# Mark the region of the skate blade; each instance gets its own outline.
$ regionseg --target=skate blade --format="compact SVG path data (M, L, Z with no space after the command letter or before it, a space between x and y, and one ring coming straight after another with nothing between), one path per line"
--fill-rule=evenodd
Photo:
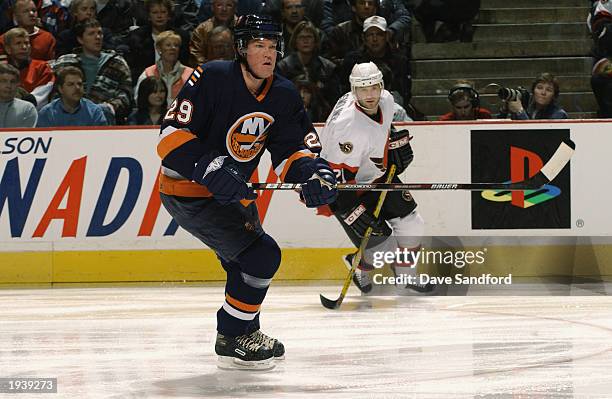
M272 358L277 361L285 360L285 356L283 353L283 355L276 357Z
M273 358L257 361L245 361L238 359L234 357L226 356L218 356L217 367L221 369L228 370L268 370L274 368L276 365Z

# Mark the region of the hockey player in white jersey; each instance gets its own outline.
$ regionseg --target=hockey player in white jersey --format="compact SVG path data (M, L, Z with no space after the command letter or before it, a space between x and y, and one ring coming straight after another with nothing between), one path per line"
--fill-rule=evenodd
M354 65L350 77L351 91L340 98L331 113L320 135L322 150L321 154L335 171L338 181L348 183L368 183L385 180L389 164L395 164L397 169L396 175L402 173L411 162L413 157L408 130L395 130L391 124L394 112L394 101L392 95L384 89L383 74L373 62ZM372 289L371 273L374 268L367 260L373 251L393 251L397 248L418 251L424 228L423 219L416 210L416 204L409 191L393 191L388 193L378 220L372 216L380 192L363 192L341 191L337 199L330 207L355 246L359 246L367 228L371 226L373 230L369 248L356 270L354 282L362 292L367 293ZM401 263L391 264L394 274L415 274L415 263L405 260ZM343 257L348 269L355 254L351 253ZM432 287L407 286L418 291L426 291ZM394 177L393 182L400 182L399 178Z

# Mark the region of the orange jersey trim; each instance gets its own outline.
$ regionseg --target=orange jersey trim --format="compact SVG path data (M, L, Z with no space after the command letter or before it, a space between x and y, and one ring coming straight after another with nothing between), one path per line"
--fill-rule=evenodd
M193 134L184 130L176 130L164 138L158 143L157 148L157 152L160 158L163 159L171 152L177 148L181 146L187 142L192 140L197 137Z
M258 311L261 305L256 305L248 304L231 297L229 294L226 294L226 301L233 306L240 310L247 312L253 313Z
M273 77L269 77L266 81L265 86L261 93L256 97L256 100L259 102L263 101L270 89L272 85L273 79Z
M315 158L315 155L311 153L303 153L298 151L298 152L293 153L287 160L282 172L280 176L280 180L283 181L285 180L285 177L290 168L292 163L298 159L305 157L314 158Z
M212 195L210 191L204 186L194 182L184 179L174 179L160 173L159 178L159 190L162 194L184 197L211 197Z

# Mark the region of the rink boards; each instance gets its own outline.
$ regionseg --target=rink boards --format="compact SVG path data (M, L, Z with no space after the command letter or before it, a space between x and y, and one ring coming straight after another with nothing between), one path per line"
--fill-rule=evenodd
M159 160L155 152L158 131L153 128L121 128L0 131L0 283L29 283L222 280L224 276L213 253L174 224L159 202L156 187ZM465 248L488 249L486 264L470 266L470 273L506 274L510 271L516 276L569 275L612 275L612 240L609 234L612 218L609 205L612 189L608 183L612 164L608 153L612 145L611 123L603 120L556 122L410 123L415 160L401 178L406 182L456 183L487 181L505 181L522 174L534 174L547 159L563 137L571 137L578 147L569 167L545 190L520 194L494 192L440 191L416 191L412 193L426 222L426 235L431 236L460 236ZM295 280L343 278L345 272L339 260L351 245L335 219L319 216L299 202L297 193L267 191L256 200L264 227L283 247L283 262L278 278ZM253 181L277 181L266 153Z

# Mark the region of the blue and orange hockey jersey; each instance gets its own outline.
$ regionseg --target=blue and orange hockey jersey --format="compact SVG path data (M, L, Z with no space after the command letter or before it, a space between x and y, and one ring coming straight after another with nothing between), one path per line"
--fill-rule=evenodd
M232 158L244 176L249 177L256 168L264 149L270 152L274 169L283 182L303 182L312 175L311 160L320 149L318 136L304 109L301 97L291 82L276 73L266 80L259 94L255 97L248 89L243 78L240 65L237 61L213 61L197 67L167 111L162 124L157 151L162 160L162 169L160 177L160 191L165 194L188 197L206 197L212 195L205 187L190 180L195 165L203 155L211 154L215 156L226 155Z

